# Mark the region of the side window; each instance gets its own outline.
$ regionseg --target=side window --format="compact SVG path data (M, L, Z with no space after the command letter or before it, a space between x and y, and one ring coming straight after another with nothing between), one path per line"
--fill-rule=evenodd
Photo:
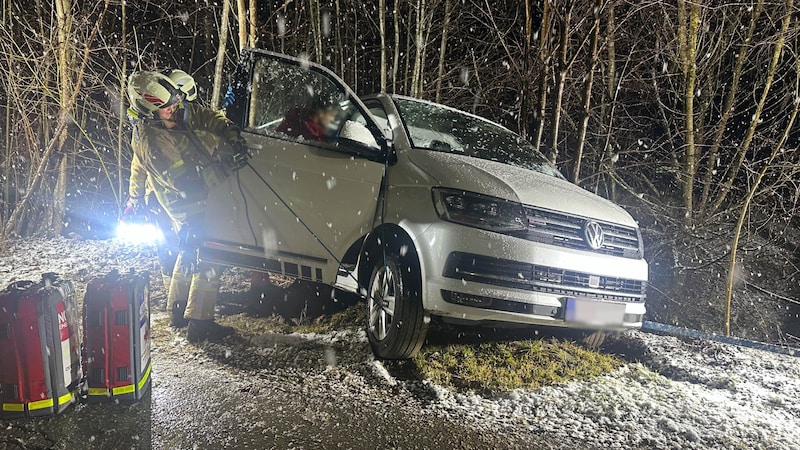
M380 148L371 132L368 132L367 119L363 113L355 107L352 113L344 124L341 136L364 145L376 149ZM386 113L380 103L368 102L367 106L374 119L375 124L383 134L385 138L391 138L391 130ZM350 129L357 129L359 133L351 133ZM355 136L348 136L350 134Z
M381 104L374 101L370 101L366 103L366 105L375 120L375 122L378 127L384 134L387 138L391 138L391 128L389 124L388 117L386 112ZM366 126L367 124L366 118L361 114L357 112L353 116L351 120L353 120Z
M246 124L249 129L299 140L323 142L330 142L335 139L341 127L343 118L348 115L351 103L346 93L338 84L321 73L316 72L300 65L295 65L268 58L258 58L255 63L251 85L250 106Z

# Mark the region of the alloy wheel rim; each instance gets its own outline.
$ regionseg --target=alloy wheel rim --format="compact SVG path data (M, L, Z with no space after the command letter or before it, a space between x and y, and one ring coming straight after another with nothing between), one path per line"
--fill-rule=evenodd
M379 341L385 340L392 324L396 303L395 276L391 269L386 266L382 266L377 272L370 287L369 316L369 322L371 334Z

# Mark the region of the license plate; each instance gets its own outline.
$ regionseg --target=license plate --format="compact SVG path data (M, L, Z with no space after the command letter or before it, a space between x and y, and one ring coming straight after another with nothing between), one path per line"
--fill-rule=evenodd
M623 324L626 306L626 303L609 302L585 298L567 298L566 302L565 321L572 322L594 327L618 326Z

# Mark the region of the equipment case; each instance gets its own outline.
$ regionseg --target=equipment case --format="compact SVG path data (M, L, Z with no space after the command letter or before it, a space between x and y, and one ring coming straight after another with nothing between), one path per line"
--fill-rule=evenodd
M0 398L2 402L0 418L14 418L55 414L61 412L76 400L81 379L81 370L79 330L79 317L75 304L75 291L72 282L58 279L57 274L43 274L41 282L19 281L11 284L0 293Z
M86 359L85 371L89 402L94 403L112 400L128 400L133 401L141 399L149 387L151 365L150 350L149 276L147 272L122 274L113 271L106 276L92 279L87 286L84 302L84 331Z

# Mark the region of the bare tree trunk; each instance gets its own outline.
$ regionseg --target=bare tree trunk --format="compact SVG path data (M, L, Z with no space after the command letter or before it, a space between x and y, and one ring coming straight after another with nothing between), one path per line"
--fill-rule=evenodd
M695 128L694 105L695 91L697 76L697 70L696 59L700 18L700 9L702 0L692 0L687 13L685 0L678 0L679 20L679 30L684 37L679 39L680 50L684 80L684 126L685 138L684 151L683 198L684 218L686 223L691 224L693 220L693 212L694 183L698 158L695 143Z
M308 4L309 14L308 20L311 30L311 42L309 46L308 54L310 60L315 60L315 57L317 62L322 62L319 60L320 54L315 54L317 47L316 42L319 34L318 27L319 23L316 15L316 11L315 6L316 0L308 0Z
M359 35L358 26L358 16L357 13L354 17L354 35L352 56L353 62L352 66L353 68L353 76L351 84L352 88L357 91L359 78L358 75L358 57L357 53L358 49L357 40Z
M257 0L249 0L249 47L254 48L256 47L257 39Z
M386 29L385 22L385 12L386 4L385 0L379 0L379 20L380 42L380 92L387 92L387 77L388 73L387 64Z
M63 152L65 139L67 132L62 135L61 157L58 170L58 176L53 191L53 199L50 231L56 236L60 235L63 228L64 220L66 212L66 199L67 181L69 177L68 163L70 159L70 155Z
M441 101L441 89L444 76L447 45L448 34L450 25L451 5L451 0L445 0L445 13L442 34L439 57L439 63L437 77L435 98L437 103Z
M483 84L480 77L480 73L478 63L473 49L470 49L472 64L475 80L475 84L477 84L477 89L475 89L475 94L473 100L472 108L470 112L473 114L477 114L477 109L480 101L483 95L484 89Z
M321 65L324 61L323 46L323 38L324 34L323 29L321 9L319 0L313 0L315 6L316 24L317 31L315 44L316 46L317 60Z
M399 25L400 8L399 4L400 0L394 0L394 12L393 16L394 34L394 49L392 71L392 93L397 93L397 78L400 61L400 23Z
M561 22L561 29L559 47L558 71L556 73L556 90L554 96L554 101L552 115L550 149L549 159L554 165L558 160L558 147L559 131L561 116L561 108L568 67L567 58L569 47L569 30L571 23L571 15L573 5L571 1L567 1L564 6L564 15Z
M424 68L423 69L424 61L425 32L426 22L426 0L417 0L417 9L415 39L415 59L412 76L411 89L411 97L419 97L421 94L421 87Z
M65 122L72 120L72 106L67 104L72 95L72 90L80 87L73 85L72 61L74 53L71 38L73 17L71 0L55 0L57 25L58 65L60 114ZM50 216L49 230L55 235L60 235L66 210L66 187L68 175L68 155L64 153L68 133L64 133L59 136L57 152L61 155L57 180L53 194L53 201Z
M286 36L286 31L287 9L284 5L283 13L277 13L277 26L278 36L280 40L280 52L285 54Z
M5 77L4 83L5 85L6 101L2 105L5 113L4 142L3 181L2 201L3 207L0 213L0 230L5 228L5 220L8 216L10 212L9 208L12 193L11 188L11 159L12 153L10 150L13 146L11 127L11 103L9 99L13 88L12 75L10 71L4 71ZM11 2L2 2L2 27L12 36L14 35L13 26L13 21L9 20L11 13L10 9L11 7ZM0 251L4 251L6 242L4 234L0 238Z
M336 0L335 4L336 18L335 43L337 55L336 55L339 59L339 74L343 79L345 75L345 60L343 51L343 47L341 35L342 32L341 17L340 0Z
M550 50L549 46L552 14L552 9L551 0L544 0L542 4L542 18L539 35L539 52L538 57L541 70L539 88L539 100L537 114L538 123L534 142L534 146L539 150L544 136L548 89L548 69L550 61Z
M0 229L2 229L3 223L3 219L7 218L9 213L9 206L11 203L11 164L11 159L12 153L10 150L13 146L11 127L11 112L10 103L7 99L4 106L5 114L4 141L5 145L5 150L3 170L3 191L2 195L3 204L3 208L0 212ZM8 71L5 82L7 97L12 87L11 75ZM10 27L5 19L5 7L4 10L4 18L3 23L5 27Z
M432 18L428 16L433 13L426 10L425 24L424 29L425 29L423 42L424 42L421 58L421 63L420 70L418 74L418 85L419 97L421 98L424 91L425 83L425 65L428 59L427 55L428 47L428 42L430 42L430 36L431 28L430 24Z
M412 37L414 36L414 32L412 32L410 13L408 18L409 25L407 26L406 35L406 39L404 63L403 90L402 94L408 95L411 89L414 89L410 85L410 80L409 73L411 70L412 65L411 61ZM412 8L409 6L409 10Z
M309 4L311 17L311 22L315 55L316 62L323 63L323 35L321 19L321 10L319 0L309 0Z
M531 104L530 100L532 91L531 86L532 71L534 66L531 60L532 55L533 21L533 10L531 0L525 0L525 17L524 40L521 77L522 75L519 97L518 119L517 124L520 135L527 139L530 139L529 121Z
M617 95L616 54L615 38L616 28L616 18L613 0L607 6L606 22L608 27L606 42L607 61L606 76L606 90L603 105L603 114L605 126L605 137L602 151L600 153L599 173L595 187L595 193L599 192L599 185L601 177L606 180L606 195L614 201L616 197L616 183L614 179L614 164L611 140L614 118L614 114Z
M581 167L591 109L591 97L594 79L594 72L598 62L598 50L601 10L605 0L595 0L594 11L594 24L593 24L590 48L590 61L584 87L583 112L575 158L572 176L572 181L577 184L580 178Z
M247 17L246 5L245 0L237 0L237 11L238 25L239 47L239 52L247 46Z
M121 73L119 74L120 84L119 114L119 118L117 130L117 157L118 179L118 191L121 195L117 202L122 203L122 194L124 190L125 183L123 179L122 156L124 147L123 136L123 127L125 119L126 89L127 59L127 55L123 53L121 69ZM122 0L121 5L121 41L123 52L127 50L127 25L126 2Z
M211 105L215 108L219 108L220 95L221 91L226 49L228 40L229 20L231 5L231 0L223 0L222 18L219 33L219 42L215 67L213 87L211 101Z

